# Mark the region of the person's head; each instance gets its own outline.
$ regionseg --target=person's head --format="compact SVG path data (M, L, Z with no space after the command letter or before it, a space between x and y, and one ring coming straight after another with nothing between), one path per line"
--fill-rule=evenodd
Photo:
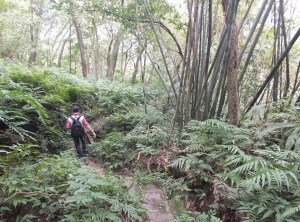
M80 107L78 105L74 105L72 108L72 112L75 113L80 112Z

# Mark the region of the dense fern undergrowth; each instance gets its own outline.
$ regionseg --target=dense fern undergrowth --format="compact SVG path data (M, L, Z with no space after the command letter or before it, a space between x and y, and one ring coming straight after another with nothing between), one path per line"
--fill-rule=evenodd
M228 125L222 120L191 121L180 135L176 130L171 134L169 128L173 113L159 88L147 87L144 95L141 86L113 81L90 82L56 69L50 70L29 69L20 65L8 65L1 61L0 66L0 153L0 181L1 185L0 198L0 221L141 221L146 218L146 211L141 206L141 195L132 194L124 184L128 174L141 184L146 183L155 183L165 188L165 195L177 210L175 221L299 221L300 201L299 177L300 143L299 107L290 105L283 100L275 104L254 107L242 120L240 127ZM75 104L80 104L86 117L92 125L98 135L93 144L88 145L90 157L95 161L102 162L106 169L106 175L99 175L77 158L71 145L69 133L65 129L66 120L70 113L70 108ZM148 104L144 105L145 96Z

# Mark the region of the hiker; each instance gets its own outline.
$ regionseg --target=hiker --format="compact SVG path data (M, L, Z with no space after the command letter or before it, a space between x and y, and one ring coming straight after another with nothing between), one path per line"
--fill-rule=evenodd
M74 141L74 144L77 152L80 159L84 157L86 157L87 154L84 127L86 127L93 135L93 137L97 137L94 131L83 116L80 113L80 106L76 105L72 107L72 112L73 112L72 116L68 118L66 126L66 128L71 129L71 135ZM79 140L80 140L82 145L82 149L81 150L80 145Z

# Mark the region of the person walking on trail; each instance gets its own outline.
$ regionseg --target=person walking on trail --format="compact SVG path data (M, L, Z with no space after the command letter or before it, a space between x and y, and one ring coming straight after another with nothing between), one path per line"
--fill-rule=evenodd
M72 107L72 112L73 112L72 116L68 118L66 126L66 128L71 129L71 135L73 139L76 150L79 157L79 158L83 158L87 155L86 144L86 140L85 136L84 127L86 127L93 135L93 137L97 137L94 131L87 121L84 116L81 115L79 106L76 105ZM80 141L81 141L82 147L81 149L80 145Z

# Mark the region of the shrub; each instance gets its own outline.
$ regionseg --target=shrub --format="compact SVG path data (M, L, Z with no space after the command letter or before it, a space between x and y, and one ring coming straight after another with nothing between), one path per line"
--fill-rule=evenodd
M29 164L25 163L18 166L10 167L5 174L0 177L0 182L2 187L0 195L0 214L4 217L11 220L28 219L48 218L50 220L58 219L62 221L83 221L90 220L103 221L107 220L114 221L122 221L121 217L130 220L140 220L144 211L140 206L139 200L133 195L129 193L127 188L123 184L123 180L115 177L108 173L102 176L98 175L86 166L79 164L77 159L71 154L67 152L59 156L44 159L35 164Z

